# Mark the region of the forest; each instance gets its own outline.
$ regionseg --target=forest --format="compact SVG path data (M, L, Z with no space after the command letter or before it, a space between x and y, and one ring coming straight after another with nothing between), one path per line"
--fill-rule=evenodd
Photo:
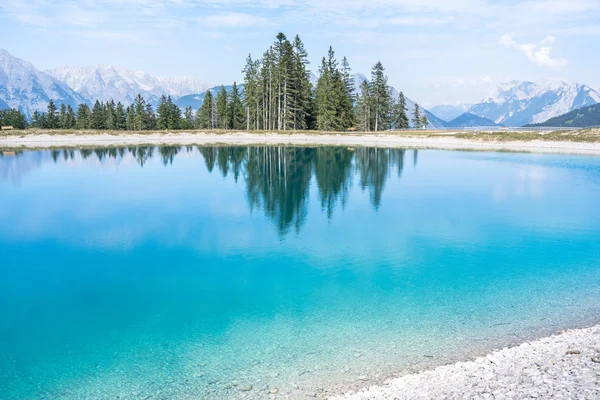
M410 118L407 114L406 99L402 92L394 99L383 64L379 61L372 66L370 79L362 82L357 93L350 65L346 57L338 60L332 47L319 63L316 87L311 83L308 55L303 43L298 34L291 42L282 32L260 57L254 60L250 54L242 71L244 82L239 86L236 81L229 92L222 85L214 96L210 90L206 92L201 106L197 111L187 106L183 111L170 96L161 96L155 110L150 101L139 95L128 105L113 101L102 102L98 100L91 106L82 102L75 110L71 105L59 104L50 98L46 112L35 111L29 121L17 110L3 110L0 114L0 124L12 126L17 129L31 128L127 131L209 129L263 131L292 131L307 130L330 131L360 131L364 132L427 127L428 123L426 116L417 104Z

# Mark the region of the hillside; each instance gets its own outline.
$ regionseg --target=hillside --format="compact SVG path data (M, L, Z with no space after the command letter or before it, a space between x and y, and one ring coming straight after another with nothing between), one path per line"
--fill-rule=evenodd
M498 124L488 119L466 112L454 119L446 123L446 127L452 128L467 127L483 127L498 126Z
M578 109L577 109L562 115L552 118L542 123L531 125L532 126L563 127L579 127L577 128L596 126L600 126L600 103Z

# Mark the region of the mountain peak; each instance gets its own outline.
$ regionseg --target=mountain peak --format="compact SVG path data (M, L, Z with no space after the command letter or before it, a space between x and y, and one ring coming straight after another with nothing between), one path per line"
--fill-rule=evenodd
M600 93L585 85L577 83L570 83L560 79L554 78L537 82L523 81L510 81L498 85L482 103L473 106L469 111L474 114L491 120L497 123L512 126L517 126L545 121L551 118L568 112L574 109L591 105L600 102Z

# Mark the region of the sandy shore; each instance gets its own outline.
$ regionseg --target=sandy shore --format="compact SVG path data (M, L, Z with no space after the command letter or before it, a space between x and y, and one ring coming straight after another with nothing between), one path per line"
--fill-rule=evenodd
M184 145L227 144L238 145L261 144L304 145L330 145L396 147L462 150L501 151L588 154L600 155L600 142L582 142L537 140L533 141L498 141L461 139L450 135L428 136L406 136L383 134L278 134L274 133L262 134L242 132L221 134L197 133L183 133L161 134L157 133L116 135L104 134L79 134L51 135L47 134L0 137L0 149L7 148L40 149L58 147L111 146L148 145Z
M572 330L557 335L523 344L517 347L503 349L468 362L461 362L414 374L405 375L388 381L383 386L375 386L356 392L330 398L333 400L465 399L596 399L600 398L600 325L589 328Z

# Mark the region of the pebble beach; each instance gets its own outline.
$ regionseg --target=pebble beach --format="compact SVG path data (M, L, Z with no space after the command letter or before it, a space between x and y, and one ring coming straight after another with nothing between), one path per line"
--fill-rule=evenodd
M516 347L502 349L471 361L457 363L392 379L380 386L375 386L340 396L332 397L331 400L385 400L418 399L600 399L600 326L595 326L590 328L571 330L549 337L522 344Z

